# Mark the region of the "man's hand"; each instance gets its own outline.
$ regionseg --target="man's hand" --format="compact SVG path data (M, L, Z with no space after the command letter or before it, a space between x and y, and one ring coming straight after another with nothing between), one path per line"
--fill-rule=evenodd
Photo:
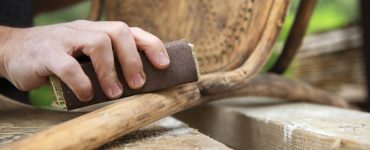
M156 68L163 69L169 66L170 60L163 44L159 38L139 28L133 27L128 27L124 22L112 22L108 21L102 22L80 21L74 21L74 22L45 26L21 29L15 28L0 27L0 76L4 77L14 84L19 89L25 91L31 90L40 86L46 82L49 75L55 74L71 88L81 101L90 101L93 97L93 89L90 81L75 58L74 57L83 54L89 56L95 69L101 85L107 97L114 98L120 97L123 93L122 86L118 79L115 69L113 52L115 53L122 67L123 73L128 84L133 89L137 89L143 86L145 82L145 75L143 71L143 66L137 49L144 51L148 58Z

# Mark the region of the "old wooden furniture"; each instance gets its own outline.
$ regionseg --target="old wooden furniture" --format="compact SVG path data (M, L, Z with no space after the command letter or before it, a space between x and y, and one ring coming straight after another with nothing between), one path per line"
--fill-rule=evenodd
M167 117L148 126L139 130L118 138L113 141L99 147L99 149L135 149L139 150L148 149L161 149L165 148L170 149L219 149L226 150L230 148L202 134L179 121L171 117ZM14 101L0 95L1 116L0 114L0 150L5 144L24 138L32 137L32 134L42 131L55 125L79 116L85 113L71 112L62 112L36 109ZM35 141L35 143L42 143L45 141ZM27 149L24 147L20 149ZM73 149L78 147L72 147Z
M185 38L196 45L199 64L202 74L199 82L180 86L155 93L138 95L123 99L113 104L65 122L35 134L30 137L9 144L4 148L13 149L27 148L32 149L68 149L72 148L79 149L88 149L98 147L123 135L136 130L148 124L175 113L200 104L225 97L252 95L258 95L284 98L289 100L308 101L343 107L348 107L346 102L301 82L285 79L277 75L269 74L259 74L262 67L269 57L274 44L284 21L290 1L282 0L235 0L231 1L217 0L155 0L151 1L143 0L111 0L107 1L95 0L92 6L93 10L90 17L97 19L103 3L108 20L118 20L123 21L132 26L137 26L145 29L157 35L165 41ZM284 69L294 54L295 48L304 34L305 26L299 26L307 23L316 0L303 0L300 14L293 29L291 36L296 37L291 39L284 53L289 53L286 62L277 65Z

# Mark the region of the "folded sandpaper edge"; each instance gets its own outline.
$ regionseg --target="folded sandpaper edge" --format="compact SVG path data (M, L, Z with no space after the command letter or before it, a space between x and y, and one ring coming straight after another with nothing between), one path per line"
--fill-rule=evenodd
M200 70L198 60L196 53L196 50L193 44L192 43L188 43L188 45L191 49L191 51L195 65L196 69L195 67L196 71L198 80L200 79ZM186 41L185 39L184 41Z
M59 109L67 109L63 92L60 79L56 76L55 75L51 75L49 78L52 89L54 96L54 100L51 104L52 107Z
M67 102L65 98L65 93L63 93L64 88L63 90L62 82L57 76L53 75L49 77L49 78L55 98L51 105L53 107L59 109L65 110L69 110L86 106L91 105L93 104L89 104L82 106L74 106L72 107L67 105ZM173 43L186 44L186 46L190 47L192 58L191 57L192 61L193 61L196 73L196 80L195 78L193 82L198 81L200 77L199 65L198 65L196 53L193 44L189 43L184 40L181 40L177 41L170 42L168 43ZM171 58L171 62L177 60L172 60ZM186 58L186 59L190 59L191 58ZM165 88L169 88L171 87L167 87ZM191 82L186 82L189 83ZM142 93L137 93L140 94Z

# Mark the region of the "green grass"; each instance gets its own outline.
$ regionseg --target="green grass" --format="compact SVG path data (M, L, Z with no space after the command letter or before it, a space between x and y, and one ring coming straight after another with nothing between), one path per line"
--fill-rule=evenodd
M309 34L330 30L346 26L355 22L357 22L358 18L357 0L319 0L318 4L309 26L308 33ZM75 20L79 19L83 19L87 18L89 10L90 1L85 1L83 2L68 8L44 14L37 15L34 20L35 25L46 25L50 24L66 22ZM53 99L53 97L49 84L31 92L30 96L31 102L33 105L41 107L48 107ZM290 13L288 15L285 22L280 36L278 41L284 41L288 34L289 30L292 25L297 8L298 0L293 0L293 2ZM279 54L276 50L272 55L271 59L269 60L264 68L264 72L273 65L277 58ZM289 68L285 74L285 76L289 77L293 77L293 69Z

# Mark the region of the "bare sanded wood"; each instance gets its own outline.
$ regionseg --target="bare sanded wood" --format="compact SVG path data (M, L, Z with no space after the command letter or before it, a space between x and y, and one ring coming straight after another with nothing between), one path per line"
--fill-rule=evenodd
M280 149L305 150L316 149L361 150L370 149L370 114L362 112L331 107L313 104L301 103L287 104L283 101L278 101L273 99L252 97L248 98L244 97L243 98L227 99L210 104L199 106L176 115L181 120L187 123L192 127L199 129L202 132L228 145L237 149L250 149L259 150L272 149L270 150Z
M167 117L160 120L139 130L117 139L99 148L100 149L115 149L120 150L124 149L137 150L174 150L172 149L181 150L191 150L195 149L206 150L210 149L223 150L227 150L231 149L219 142L210 138L207 136L202 134L196 130L171 117Z
M113 141L102 146L98 149L125 149L125 148L141 150L148 149L159 149L157 150L167 149L229 149L228 147L202 134L170 116L136 131L124 136L118 138ZM1 113L0 118L0 149L6 144L25 138L32 136L33 134L52 127L57 124L64 122L75 117L79 116L84 113L70 112L62 112L43 110L33 108L0 96ZM37 142L43 142L42 140Z
M23 139L6 146L4 149L35 149L39 150L46 149L89 149L96 148L100 146L124 135L147 125L169 115L197 104L200 102L200 96L199 91L197 91L195 84L178 87L171 92L167 91L155 94L148 94L129 97L130 98L124 100L100 109L91 113L86 114L79 117L55 126L47 130L35 134L31 137ZM33 141L44 141L41 143L36 143Z
M259 96L277 98L286 99L290 101L300 102L311 102L320 104L336 106L336 107L349 108L355 108L349 105L345 100L339 97L330 94L322 90L315 88L304 82L298 80L290 79L285 78L278 75L272 74L260 74L249 81L240 82L240 87L229 88L229 91L209 96L203 98L207 101L220 100L218 99L227 97L248 96Z
M89 149L98 147L123 135L138 129L164 117L208 101L213 99L206 97L213 97L219 94L223 94L242 87L256 76L270 55L272 47L277 37L284 19L290 1L281 0L237 1L230 1L230 4L223 1L210 1L206 3L203 1L154 1L155 3L145 1L115 1L111 0L112 4L106 6L113 8L122 16L131 16L132 20L139 19L138 22L146 22L143 27L152 28L155 34L162 35L162 39L168 40L176 36L176 39L188 35L198 35L191 38L186 38L191 41L198 41L198 39L211 33L220 37L227 37L223 33L224 29L228 31L232 30L233 25L227 24L218 30L203 33L203 28L205 25L202 18L198 18L204 5L215 4L211 7L223 10L218 12L216 16L224 16L223 13L227 14L235 10L239 10L241 6L250 6L251 10L245 9L250 14L252 19L243 23L248 22L249 26L241 32L237 28L235 33L242 33L243 37L238 37L244 41L239 44L235 44L233 49L227 49L227 52L220 49L210 48L216 52L199 52L204 51L201 46L198 54L203 62L200 69L207 73L213 71L216 73L211 73L201 76L201 80L197 83L188 84L164 91L156 93L133 96L108 106L63 123L47 130L38 133L31 137L12 143L5 148L10 149L18 149L22 148L37 149L69 149L73 148L82 149ZM137 7L124 7L120 6L124 4L129 4ZM163 21L159 24L150 22L158 19ZM336 102L345 107L347 103ZM124 10L132 13L120 14ZM238 66L240 67L231 71L226 71ZM219 61L208 61L207 56L212 60L221 60ZM212 43L221 43L217 40L213 40ZM229 14L231 20L236 16ZM216 26L209 26L209 28L217 29ZM136 3L142 2L142 5L133 5ZM134 22L127 21L127 23L135 25ZM112 20L112 16L108 15L108 19ZM157 18L153 16L161 16L164 18ZM41 141L42 139L43 143L38 143L34 141ZM187 32L191 28L193 32ZM144 10L145 5L148 9Z
M79 116L84 113L72 112L68 113L49 110L45 110L37 109L32 107L8 98L4 96L0 95L0 107L1 105L0 112L0 145L2 146L5 144L13 142L20 139L29 137L33 134L41 131L60 123L67 121L71 119Z
M260 41L266 25L266 20L271 14L271 7L279 7L279 9L285 13L287 1L282 4L276 4L277 2L269 0L234 0L225 2L224 0L214 0L210 1L204 0L155 0L151 1L143 0L105 0L106 7L107 19L123 21L131 26L135 26L140 27L156 35L164 41L170 41L183 38L196 45L197 54L201 70L204 73L225 71L234 69L242 65L255 49ZM281 22L268 22L276 26L280 26L283 20L278 20ZM281 19L285 17L281 15Z
M104 144L132 131L136 130L150 123L177 112L202 103L213 100L214 97L204 98L201 99L199 91L195 84L188 84L174 89L161 92L154 94L149 94L133 96L93 112L84 115L66 122L44 131L38 133L33 136L10 144L5 148L12 149L28 148L31 149L67 149L71 148L86 149L94 148ZM251 91L258 91L259 85L249 86ZM289 94L289 91L285 96L290 98L299 97L299 95ZM270 82L255 82L260 84L264 87L268 87L277 88L272 86L264 85L264 83L272 83ZM288 85L297 88L301 87L293 82L292 84L281 84L284 85ZM269 93L264 90L270 90L268 89L260 88L262 93ZM297 93L301 93L301 97L304 97L305 92L292 92ZM38 141L43 139L44 143L36 143L33 141ZM219 97L225 95L225 93L220 93ZM230 91L239 91L235 89L230 89ZM244 95L244 93L240 91L239 95ZM336 100L334 104L340 104ZM232 95L237 96L237 92ZM279 89L283 90L284 86ZM269 78L261 78L265 80ZM63 139L71 139L67 141ZM278 96L283 97L284 95L280 95ZM248 82L243 83L248 84ZM271 94L266 94L270 96Z

